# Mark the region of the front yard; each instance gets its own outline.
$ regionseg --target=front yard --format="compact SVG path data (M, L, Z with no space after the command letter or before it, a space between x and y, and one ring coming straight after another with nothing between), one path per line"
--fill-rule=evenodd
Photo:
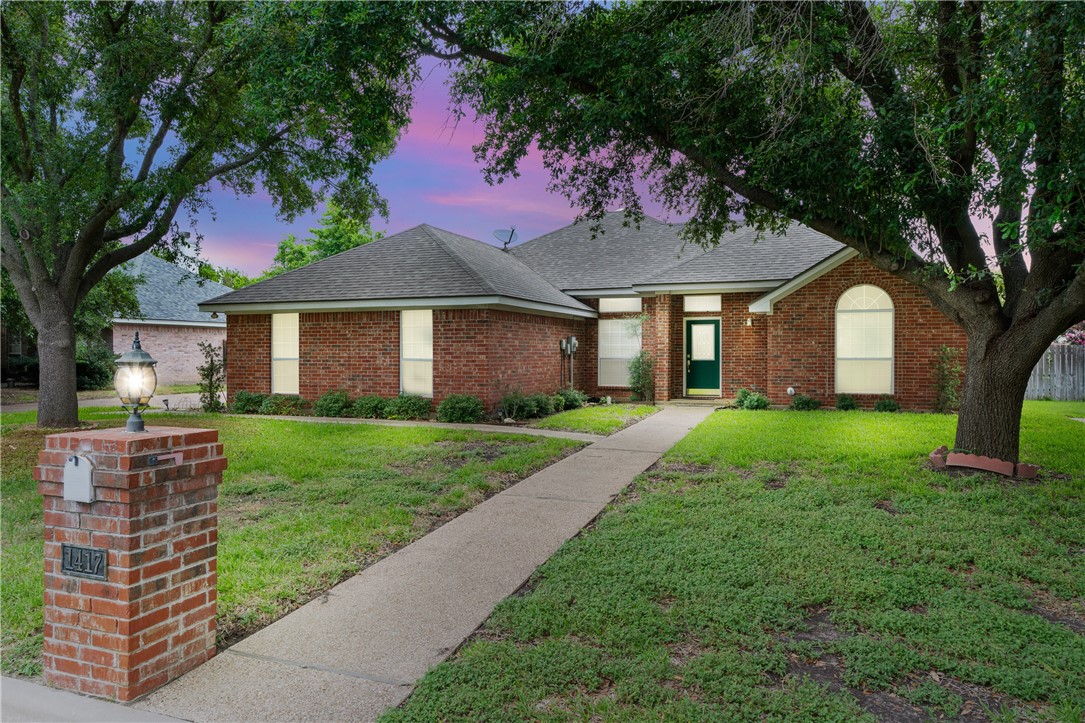
M508 598L452 660L430 671L404 706L385 715L387 720L485 719L582 720L989 720L1037 719L1080 722L1085 714L1085 425L1067 417L1085 417L1085 403L1025 403L1021 458L1042 465L1043 477L1033 484L987 475L949 476L926 469L925 456L934 446L952 440L954 416L823 412L716 412L632 485L590 531L567 544L536 573L524 594Z
M220 416L148 415L149 424L217 427L230 462L220 492L219 577L219 641L227 642L265 625L395 549L406 544L500 490L583 446L578 441L517 435L499 435L421 427L326 424ZM3 414L2 496L2 569L0 573L0 597L2 602L3 672L33 675L40 670L43 580L42 565L42 503L31 475L44 434L33 426L34 412ZM124 422L111 410L83 409L80 416L110 427Z
M658 411L659 407L647 405L629 404L613 404L587 406L554 414L534 422L528 426L536 428L562 430L608 435L618 431Z

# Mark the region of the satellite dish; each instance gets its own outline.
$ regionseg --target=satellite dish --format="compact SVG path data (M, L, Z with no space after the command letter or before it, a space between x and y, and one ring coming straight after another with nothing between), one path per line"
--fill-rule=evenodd
M507 251L509 246L518 240L518 236L514 227L507 229L498 229L493 232L494 238L503 244L503 250Z

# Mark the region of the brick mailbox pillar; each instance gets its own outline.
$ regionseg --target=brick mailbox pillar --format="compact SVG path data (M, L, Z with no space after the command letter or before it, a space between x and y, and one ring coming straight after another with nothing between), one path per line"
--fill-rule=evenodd
M57 687L122 701L131 701L208 660L215 654L217 593L217 492L227 462L216 430L150 427L143 433L130 433L118 428L48 435L35 472L44 501L45 571L43 668L46 682Z

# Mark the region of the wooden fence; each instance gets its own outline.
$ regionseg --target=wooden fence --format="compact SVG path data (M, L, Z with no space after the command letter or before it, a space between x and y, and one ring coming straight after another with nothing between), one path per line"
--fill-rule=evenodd
M1026 392L1026 400L1047 399L1066 401L1077 401L1085 399L1085 346L1062 344L1054 344L1045 353L1031 374Z

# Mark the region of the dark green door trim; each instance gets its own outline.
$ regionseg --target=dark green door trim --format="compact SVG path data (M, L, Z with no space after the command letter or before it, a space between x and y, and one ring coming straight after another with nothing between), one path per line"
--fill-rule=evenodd
M721 393L720 382L721 323L719 319L701 318L703 319L686 319L685 324L686 394L690 396L717 396ZM712 336L711 348L707 347L709 334Z

